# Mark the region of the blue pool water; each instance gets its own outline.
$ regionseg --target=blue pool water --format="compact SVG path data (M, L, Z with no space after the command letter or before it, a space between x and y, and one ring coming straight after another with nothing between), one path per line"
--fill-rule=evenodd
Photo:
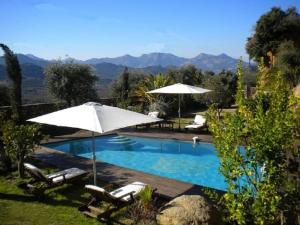
M124 167L152 174L191 183L222 190L226 190L226 183L223 176L219 173L218 169L220 163L212 144L204 143L193 144L193 142L164 139L145 138L133 136L108 135L96 138L96 154L97 160ZM81 139L77 140L48 144L45 146L51 148L68 153L88 158L92 158L92 139Z

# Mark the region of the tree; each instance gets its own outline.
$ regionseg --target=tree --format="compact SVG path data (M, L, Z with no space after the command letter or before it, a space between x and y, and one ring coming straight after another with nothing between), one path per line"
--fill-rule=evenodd
M221 109L223 108L230 107L232 103L233 104L235 99L236 89L237 82L236 75L229 71L222 71L220 74L211 76L212 75L204 75L203 77L203 81L202 85L206 88L212 90L212 92L207 93L203 95L194 96L194 98L201 102L203 102L207 105L216 104L220 110Z
M15 122L18 123L20 122L22 117L21 115L22 95L22 79L21 68L19 64L19 62L16 55L9 49L9 47L4 44L0 43L0 47L3 49L4 53L4 57L8 76L12 83L11 82L10 95L10 99L12 110L12 117Z
M122 98L125 102L128 98L129 86L129 74L128 69L126 66L125 68L122 74L121 73L122 81Z
M280 68L282 70L284 77L285 81L292 87L294 87L298 84L300 83L300 49L297 49L292 41L286 41L282 43L281 43L278 49L277 58L275 63L276 67Z
M256 24L255 28L255 32L252 36L248 38L248 41L246 45L246 49L251 58L259 62L261 57L263 57L265 62L269 62L268 52L270 52L274 55L276 55L279 47L282 42L287 41L292 41L297 49L300 50L300 16L295 8L290 8L284 11L277 7L274 7L268 12L260 17Z
M158 74L156 75L150 75L146 77L146 78L140 81L134 93L138 97L144 108L147 106L149 107L149 111L153 111L155 110L159 111L162 115L166 115L167 113L167 106L166 108L167 97L166 95L154 94L150 94L146 92L163 87L167 86L173 83L171 78L166 76L163 74Z
M127 96L127 98L135 95L135 91L138 87L140 81L144 79L146 76L145 74L132 71L128 70L123 70L125 71L121 73L113 84L112 87L112 96L119 98L122 100ZM125 94L127 95L125 96L124 95L125 89L126 90L127 90ZM124 75L125 73L125 77Z
M1 85L0 83L0 106L8 106L10 103L9 98L10 100L9 92L9 88L5 85Z
M169 79L173 80L174 83L181 83L189 85L201 84L203 77L201 70L199 70L193 65L188 65L176 69L170 70L166 73L166 76L170 78Z
M5 145L5 149L11 156L17 160L19 176L22 178L24 177L24 162L29 153L31 153L35 147L39 144L42 139L42 135L39 130L40 126L36 124L32 125L17 125L10 121L3 124L3 136L2 138Z
M57 99L67 101L68 106L77 105L86 102L86 101L97 100L97 95L96 91L94 87L97 77L93 75L90 65L86 65L70 63L65 64L61 63L55 63L50 65L45 68L46 82L47 87L50 94Z
M172 82L173 83L181 83L194 86L201 85L202 85L204 77L201 70L199 70L193 65L187 65L182 67L170 70L166 73L166 75ZM192 95L182 95L181 98L181 109L184 109L188 107L193 106L194 100ZM174 99L173 97L174 106L179 104L178 103L178 98Z
M238 76L238 85L236 101L238 105L237 111L231 114L227 113L222 120L218 120L215 107L211 107L208 116L209 124L209 128L213 135L214 141L221 164L220 170L228 184L227 191L222 199L227 212L227 219L230 221L235 221L239 224L276 224L284 218L287 224L295 224L295 217L299 211L299 198L300 190L299 177L295 178L293 174L297 174L298 166L291 167L291 159L295 162L299 161L300 149L295 146L295 139L300 126L299 116L300 112L300 99L295 98L292 93L290 88L285 83L280 71L273 71L276 78L273 85L274 90L266 92L258 81L257 86L257 92L254 99L245 99L242 81L243 71L240 63L237 74ZM260 64L258 76L261 76L262 70L264 66ZM287 222L291 217L293 222ZM287 216L285 212L292 214Z
M155 102L156 100L161 98L161 95L157 94L153 95L146 92L163 87L167 86L173 83L171 79L163 74L158 74L156 75L150 75L146 77L144 78L146 79L141 80L136 90L135 91L135 95L139 97L140 99L140 101L144 102L147 104L151 104Z

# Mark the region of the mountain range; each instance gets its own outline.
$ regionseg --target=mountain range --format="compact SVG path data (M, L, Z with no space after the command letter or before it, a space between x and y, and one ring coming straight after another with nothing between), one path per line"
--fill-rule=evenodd
M65 59L68 61L72 60L73 62L85 64L89 64L95 68L96 74L102 78L109 79L115 79L118 74L127 66L130 69L148 73L155 73L164 72L170 68L179 67L191 64L202 70L210 70L218 73L224 69L234 71L238 60L227 55L226 54L214 55L202 53L192 58L186 58L167 53L151 53L149 54L144 54L139 57L128 55L112 58L92 58L87 60L69 59ZM24 77L25 76L41 78L43 77L42 71L44 67L53 62L53 60L48 60L29 54L17 54L17 56L21 65ZM3 70L4 62L4 58L0 56L0 78L4 78Z
M191 64L196 66L199 69L206 70L210 70L218 73L224 69L227 70L235 70L236 66L237 60L223 53L219 55L213 55L202 53L193 58L189 58L179 57L175 55L168 53L151 53L149 54L144 54L139 57L135 57L130 55L125 55L120 57L110 58L93 58L81 62L85 63L95 65L93 64L103 63L103 62L126 66L136 68L143 68L153 66L169 67L171 66L175 67L179 67Z
M238 60L227 55L226 54L214 55L202 53L192 58L186 58L167 53L152 53L148 54L144 54L138 57L128 55L112 58L93 58L86 60L80 60L72 58L63 59L66 63L71 61L75 63L88 64L92 66L97 76L100 77L100 81L99 88L108 90L109 86L126 67L128 67L129 71L133 71L148 74L154 74L163 73L170 69L185 66L191 64L204 71L209 70L218 73L224 69L234 71ZM29 54L17 54L18 59L22 70L23 82L23 91L29 102L32 102L32 99L44 94L44 68L56 60L48 60ZM7 77L4 59L2 55L0 58L0 82L7 82ZM107 93L107 91L103 91L103 93Z

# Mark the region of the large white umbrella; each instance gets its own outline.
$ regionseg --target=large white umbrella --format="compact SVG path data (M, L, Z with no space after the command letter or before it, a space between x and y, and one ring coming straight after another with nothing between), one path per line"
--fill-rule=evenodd
M135 125L139 124L156 122L162 119L155 118L142 114L122 109L115 107L108 106L93 102L89 102L82 105L77 106L68 108L27 120L28 121L52 125L67 127L78 128L86 130L92 131L93 139L93 161L94 183L96 186L96 166L95 145L94 132L103 133L126 127Z
M178 94L178 98L179 98L178 103L178 107L179 125L179 130L180 128L181 110L181 94L201 94L206 93L212 91L210 90L194 86L178 83L175 84L171 85L160 88L153 90L147 92L147 93L151 93L170 94Z

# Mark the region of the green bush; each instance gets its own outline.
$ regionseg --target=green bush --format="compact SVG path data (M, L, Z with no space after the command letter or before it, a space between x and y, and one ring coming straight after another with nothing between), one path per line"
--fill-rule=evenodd
M34 148L39 144L43 137L40 131L40 126L36 124L32 125L16 125L13 121L8 121L2 126L3 135L2 139L4 144L4 151L9 155L11 159L13 159L17 161L19 175L21 178L24 177L24 166L23 164L25 160L29 153L33 152Z
M0 171L6 172L10 171L12 167L12 163L11 158L10 158L8 153L4 147L4 144L2 139L3 133L2 131L4 123L0 123ZM5 115L4 113L0 113L0 121L5 121Z
M290 157L299 162L299 148L295 148L295 140L299 126L299 108L295 107L296 104L300 105L299 99L294 98L290 89L283 79L280 71L273 71L273 76L276 77L273 85L275 89L267 92L261 88L259 81L257 85L257 91L254 99L246 99L244 95L242 81L243 72L240 64L238 68L238 80L237 100L238 108L236 112L231 114L227 113L222 120L218 120L216 109L211 106L208 116L211 131L213 135L217 152L221 162L220 171L224 176L228 185L227 191L223 199L223 203L228 213L226 218L230 221L235 221L239 224L278 224L280 220L283 223L292 218L295 223L295 218L299 210L299 195L300 187L299 180L293 178L290 166ZM261 64L260 69L265 68ZM289 215L285 214L289 211Z

